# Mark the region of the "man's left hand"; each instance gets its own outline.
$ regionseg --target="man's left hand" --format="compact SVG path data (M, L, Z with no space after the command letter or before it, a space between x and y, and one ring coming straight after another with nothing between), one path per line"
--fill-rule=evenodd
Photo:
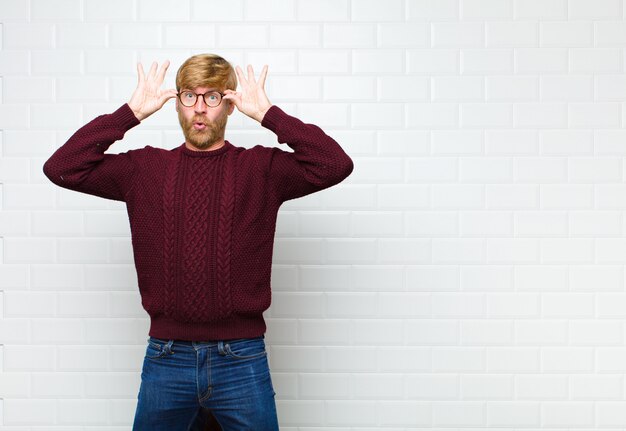
M264 66L259 77L258 82L255 78L252 66L248 64L247 69L247 78L245 77L241 68L238 65L235 70L238 77L239 83L240 91L226 90L222 99L231 100L240 112L262 123L264 115L272 105L269 100L265 92L264 86L268 70L268 65Z

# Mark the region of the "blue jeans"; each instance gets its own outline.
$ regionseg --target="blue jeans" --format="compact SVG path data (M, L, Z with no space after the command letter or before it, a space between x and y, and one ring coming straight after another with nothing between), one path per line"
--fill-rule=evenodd
M150 336L144 360L133 431L188 431L202 428L201 419L203 411L210 410L224 431L238 430L272 431L278 430L275 400L263 338L208 342L197 342L157 339Z

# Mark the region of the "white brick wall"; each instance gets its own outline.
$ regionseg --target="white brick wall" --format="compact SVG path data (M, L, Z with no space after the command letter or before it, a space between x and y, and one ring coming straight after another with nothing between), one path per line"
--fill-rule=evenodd
M625 4L621 0L247 0L0 0L0 428L10 431L53 430L130 430L148 324L137 291L124 205L55 188L41 173L41 164L81 124L126 102L135 86L135 61L172 60L166 83L171 86L178 65L192 53L218 52L236 64L270 65L269 99L306 121L317 123L342 144L355 161L354 175L335 188L286 204L279 216L273 276L274 302L267 314L267 338L282 429L313 431L452 429L626 429L626 303L624 262L626 258L626 155ZM171 103L129 135L119 148L173 147L182 141ZM231 119L228 138L238 145L275 144L273 136L236 112Z

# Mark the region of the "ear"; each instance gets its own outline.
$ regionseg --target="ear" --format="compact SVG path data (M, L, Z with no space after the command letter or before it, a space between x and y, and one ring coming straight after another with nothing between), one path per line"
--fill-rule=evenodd
M229 106L228 113L229 117L233 112L235 107L235 104L231 101L229 101Z
M175 106L176 112L179 112L179 100L177 96L175 99Z

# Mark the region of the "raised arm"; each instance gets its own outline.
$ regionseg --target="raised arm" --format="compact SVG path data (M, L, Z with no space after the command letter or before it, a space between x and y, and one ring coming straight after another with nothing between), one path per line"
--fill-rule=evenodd
M154 62L146 78L142 65L138 63L138 84L129 102L111 114L99 116L80 129L45 162L43 169L45 174L54 183L62 187L115 200L123 200L133 181L134 167L131 155L126 153L116 155L104 153L114 142L123 138L125 132L162 107L167 100L176 96L176 90L160 90L169 62L165 62L157 73L158 66Z
M232 101L241 112L259 122L265 127L276 133L278 142L286 144L295 151L289 152L272 148L270 157L265 159L265 164L261 167L268 177L281 201L296 198L335 185L347 177L353 171L353 162L336 141L315 125L307 124L292 116L288 115L279 108L271 104L264 89L268 68L266 64L262 69L258 82L255 78L253 68L248 65L246 78L240 67L235 67L239 81L240 91L226 90L224 98Z

